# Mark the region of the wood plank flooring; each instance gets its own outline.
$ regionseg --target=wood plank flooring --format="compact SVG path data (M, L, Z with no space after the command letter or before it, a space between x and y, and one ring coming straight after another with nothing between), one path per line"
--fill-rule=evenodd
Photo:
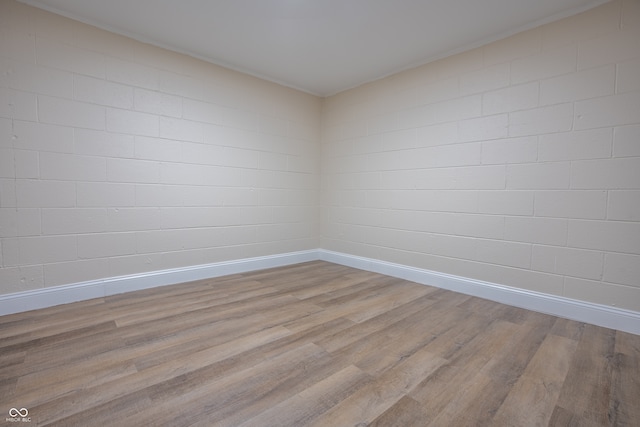
M10 408L28 408L31 425L72 426L339 426L640 426L640 336L549 316L369 272L319 261L268 270L159 288L0 317L0 425L28 425L8 422Z

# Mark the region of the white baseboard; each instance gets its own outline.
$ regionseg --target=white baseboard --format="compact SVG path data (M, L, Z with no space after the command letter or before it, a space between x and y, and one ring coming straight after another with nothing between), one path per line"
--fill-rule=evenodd
M4 295L0 295L0 316L63 304L156 287L258 270L301 263L318 259L318 250L313 250L304 251L230 261L131 275L90 281Z
M319 249L216 263L98 280L4 295L0 295L0 316L84 300L102 297L132 291L276 267L316 260L321 260L365 270L479 297L506 304L535 311L640 335L640 313L632 311L494 284L473 279L342 253Z
M388 262L319 249L319 259L334 263L382 274L478 297L534 311L640 335L640 313L632 311L535 292L491 283Z

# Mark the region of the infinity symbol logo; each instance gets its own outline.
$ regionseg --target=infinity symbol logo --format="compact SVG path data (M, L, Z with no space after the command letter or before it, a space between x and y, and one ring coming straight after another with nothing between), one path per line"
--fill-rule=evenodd
M18 409L14 408L11 408L9 411L9 416L12 417L27 417L28 413L29 413L27 409L25 408Z

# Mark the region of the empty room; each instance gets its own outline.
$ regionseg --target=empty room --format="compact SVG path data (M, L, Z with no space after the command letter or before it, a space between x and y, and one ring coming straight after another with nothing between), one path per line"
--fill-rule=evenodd
M127 0L0 0L0 425L79 426L581 426L640 426L640 0Z

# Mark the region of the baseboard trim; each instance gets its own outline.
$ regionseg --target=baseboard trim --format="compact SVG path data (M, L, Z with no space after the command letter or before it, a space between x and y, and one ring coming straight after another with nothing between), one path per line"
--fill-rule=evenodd
M318 250L313 250L303 251L267 256L242 259L195 266L96 280L4 295L0 295L0 315L4 315L27 311L128 292L162 286L183 283L198 280L283 266L318 260Z
M243 259L104 279L4 295L0 295L0 316L133 291L277 267L317 260L321 260L412 281L421 284L433 286L535 311L640 335L640 313L622 309L509 287L473 279L327 250L319 249Z
M580 301L552 295L514 288L482 281L373 259L319 249L319 259L334 263L416 282L421 284L433 286L478 297L538 312L640 335L640 313L593 303Z

